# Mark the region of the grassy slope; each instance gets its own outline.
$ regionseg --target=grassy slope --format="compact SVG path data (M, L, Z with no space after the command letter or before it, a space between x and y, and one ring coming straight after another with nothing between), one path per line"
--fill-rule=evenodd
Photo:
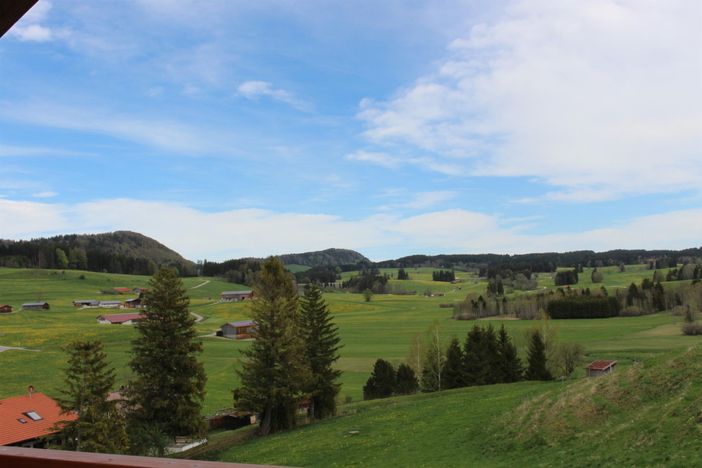
M699 448L702 399L702 350L698 347L690 351L665 355L606 377L573 381L544 383L530 382L463 389L347 405L343 416L282 434L251 441L208 456L209 459L303 466L679 466L701 466L702 458ZM360 431L359 435L349 435L351 430Z
M52 395L60 385L64 356L59 347L75 337L100 337L105 343L108 356L117 369L118 381L123 383L129 376L128 362L130 341L136 336L131 326L97 325L95 318L102 310L77 310L70 305L73 299L101 298L98 291L118 286L145 286L149 278L143 277L85 272L86 280L77 279L81 272L67 271L65 276L53 271L0 269L0 303L7 302L15 306L30 300L44 299L51 301L52 309L47 312L22 312L0 317L0 346L28 346L41 352L7 351L0 354L0 367L4 371L0 383L0 397L23 393L29 383ZM398 363L405 359L412 336L416 333L423 333L435 319L441 323L446 338L453 336L463 338L473 323L450 320L451 309L440 309L438 304L462 300L468 291L483 292L486 285L467 273L457 273L465 281L456 285L431 282L431 269L408 270L416 285L446 292L444 297L377 295L367 304L359 294L329 293L326 298L339 326L344 346L339 366L343 372L341 398L361 399L361 389L376 358L382 357ZM626 362L694 342L696 338L679 336L679 318L664 314L643 317L589 320L552 321L562 340L583 342L591 357L613 357ZM240 350L249 344L206 336L203 357L208 377L205 412L231 406L231 391L238 383L235 373ZM205 286L189 290L193 311L206 319L197 326L202 335L212 334L223 322L247 318L246 303L219 304L215 301L221 291L242 287L211 278L189 278L184 281L189 289L209 279ZM651 273L638 267L628 267L626 274L605 268L605 285L622 286ZM525 332L536 324L530 321L504 321L518 345L523 346ZM587 272L581 276L585 283L590 276ZM497 326L503 322L491 321Z

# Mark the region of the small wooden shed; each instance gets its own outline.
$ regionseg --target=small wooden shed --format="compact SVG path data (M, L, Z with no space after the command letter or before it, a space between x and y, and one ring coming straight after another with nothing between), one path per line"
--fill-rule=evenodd
M253 297L253 292L250 290L241 290L237 291L225 291L221 293L220 298L220 302L238 302L250 299Z
M607 374L612 373L618 361L610 360L596 360L588 365L586 368L587 376L590 377L595 377Z
M50 306L48 302L35 302L33 303L28 303L22 304L22 310L49 310Z
M220 333L222 337L237 339L245 339L252 338L256 331L256 325L254 321L250 320L246 320L247 321L230 322L223 325L221 327Z
M11 313L13 309L11 305L6 304L2 304L1 306L0 304L0 313Z

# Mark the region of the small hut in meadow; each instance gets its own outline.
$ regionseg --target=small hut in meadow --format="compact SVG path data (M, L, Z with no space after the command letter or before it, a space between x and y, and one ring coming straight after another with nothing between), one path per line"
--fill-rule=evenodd
M607 374L612 373L618 361L610 360L596 360L588 365L586 368L587 376L590 377L595 377Z
M253 292L250 290L239 290L237 291L225 291L220 294L220 302L239 302L253 298Z
M256 331L256 323L251 320L244 320L246 321L230 322L222 325L218 335L223 337L237 339L245 339L252 338Z
M32 303L26 303L22 304L22 310L49 310L50 306L48 302L34 302Z

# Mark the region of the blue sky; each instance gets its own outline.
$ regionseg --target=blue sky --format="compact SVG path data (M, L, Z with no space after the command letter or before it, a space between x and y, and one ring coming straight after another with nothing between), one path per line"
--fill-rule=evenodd
M338 247L355 248L375 260L417 253L514 253L557 250L631 248L681 248L701 245L702 225L702 8L697 1L594 0L590 1L354 1L97 1L40 1L0 42L0 238L28 238L70 232L100 232L126 228L154 237L189 258L217 260Z

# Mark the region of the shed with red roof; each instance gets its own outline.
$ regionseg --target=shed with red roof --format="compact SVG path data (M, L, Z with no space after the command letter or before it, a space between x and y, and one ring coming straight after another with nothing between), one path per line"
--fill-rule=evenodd
M587 376L590 377L594 377L602 375L612 373L618 361L610 360L596 360L588 365L586 368Z
M144 318L144 315L140 313L126 313L122 314L111 314L101 315L97 317L98 323L105 324L119 324L128 325L133 323Z

